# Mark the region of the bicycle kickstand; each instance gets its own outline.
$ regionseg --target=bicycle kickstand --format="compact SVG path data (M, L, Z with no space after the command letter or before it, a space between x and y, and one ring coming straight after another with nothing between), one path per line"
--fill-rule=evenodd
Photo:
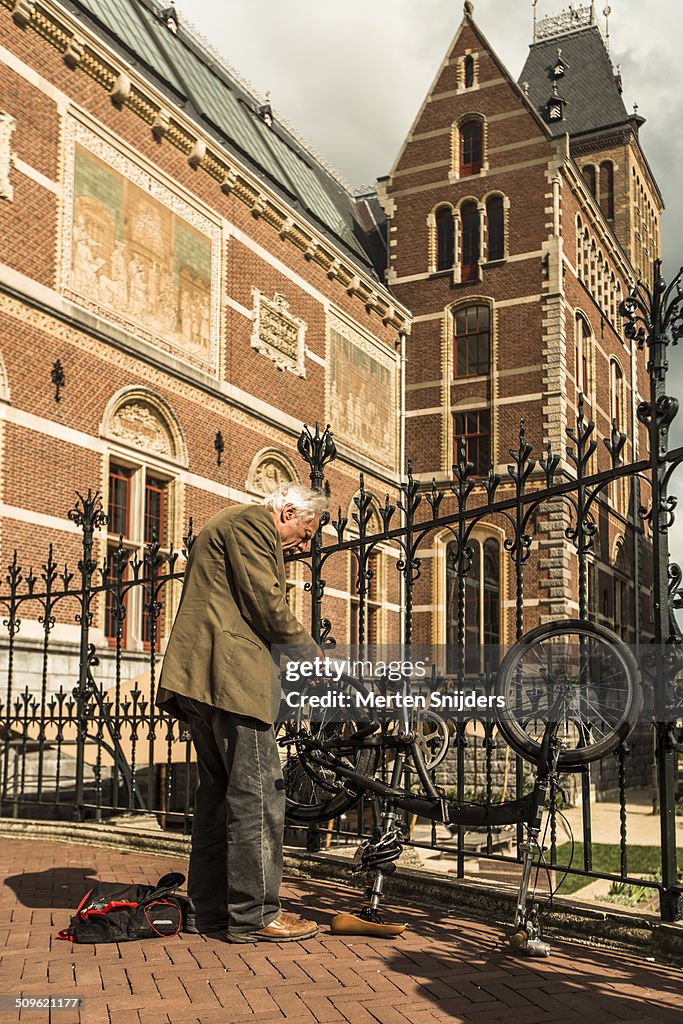
M510 946L533 957L548 957L550 953L550 946L543 938L538 905L534 900L529 907L529 887L535 856L543 852L539 842L545 805L545 800L551 777L556 778L560 754L563 744L556 736L556 726L549 722L546 727L542 753L535 785L533 815L526 825L526 840L519 848L522 855L522 875L518 892L514 929L509 938Z
M538 830L530 826L528 829L526 841L520 845L520 851L523 855L522 866L522 876L518 893L514 930L509 939L510 945L515 949L534 957L548 957L550 953L550 945L543 939L537 903L533 902L529 907L528 894L531 872L536 852L539 848L538 839Z

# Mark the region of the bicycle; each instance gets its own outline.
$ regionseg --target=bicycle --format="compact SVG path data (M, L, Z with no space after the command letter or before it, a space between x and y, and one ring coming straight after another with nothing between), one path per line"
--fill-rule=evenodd
M330 821L350 809L367 793L381 800L380 824L357 851L354 867L367 873L367 903L359 915L363 921L383 923L379 910L386 878L392 874L403 848L399 812L404 811L453 828L523 825L526 835L519 847L522 867L514 924L509 939L512 947L533 956L549 956L549 944L543 939L540 912L535 896L528 898L533 865L543 859L543 847L539 840L549 786L558 784L559 773L575 770L608 754L625 741L637 721L641 705L637 663L615 632L592 623L569 619L537 627L510 648L496 672L493 693L505 707L495 717L495 725L514 752L535 766L534 788L524 796L497 804L448 800L429 775L447 754L450 734L446 718L437 712L425 710L377 713L372 706L361 714L311 716L304 708L280 726L279 745L287 752L284 762L288 820L302 824ZM336 685L350 696L367 690L367 683L344 674ZM377 777L381 759L394 756L389 783ZM416 793L400 788L406 768L413 774L421 791Z

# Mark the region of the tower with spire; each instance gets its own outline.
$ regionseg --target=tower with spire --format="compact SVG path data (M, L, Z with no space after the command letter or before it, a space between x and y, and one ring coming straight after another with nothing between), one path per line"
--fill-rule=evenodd
M659 219L664 204L638 138L643 119L625 108L618 71L613 67L594 3L537 19L528 56L518 80L510 74L475 21L473 3L466 2L461 23L387 177L379 181L379 197L387 217L389 245L388 284L415 316L407 361L406 411L407 444L417 476L449 480L463 452L479 477L492 470L503 478L498 497L514 490L507 468L521 418L538 460L547 445L562 456L562 472L576 473L566 453L567 433L580 413L596 422L596 437L609 437L613 426L627 435L625 461L644 455L646 436L635 415L646 384L644 358L624 338L618 304L659 253ZM617 484L601 509L589 587L592 618L610 624L620 615L624 638L631 639L647 599L637 578L635 497ZM504 568L508 527L494 520L471 539L480 578L468 583L470 639L503 644L514 639L514 583ZM577 614L576 559L566 535L571 515L562 503L539 527L541 541L531 555L533 586L524 625ZM425 555L425 590L414 616L417 637L426 641L448 644L452 582L448 570L448 538ZM591 472L608 468L609 456L603 446L591 458ZM431 601L444 611L434 614Z

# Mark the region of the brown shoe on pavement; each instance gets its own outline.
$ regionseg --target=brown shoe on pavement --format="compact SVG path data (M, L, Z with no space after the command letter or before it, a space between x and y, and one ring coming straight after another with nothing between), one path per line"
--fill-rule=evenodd
M227 935L227 941L245 943L263 941L279 942L298 941L310 938L316 935L319 929L315 923L303 919L297 915L281 911L274 920L264 927L256 931L237 932L228 930Z

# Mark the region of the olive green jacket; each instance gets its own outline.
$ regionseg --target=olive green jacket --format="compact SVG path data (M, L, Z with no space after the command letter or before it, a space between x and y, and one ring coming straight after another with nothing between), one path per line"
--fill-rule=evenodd
M260 505L233 505L214 516L201 531L190 551L180 603L163 660L157 704L177 717L184 717L175 703L175 694L182 694L215 707L272 724L279 708L280 690L278 673L270 648L277 644L296 648L298 657L315 657L317 647L287 606L283 548L270 511Z

